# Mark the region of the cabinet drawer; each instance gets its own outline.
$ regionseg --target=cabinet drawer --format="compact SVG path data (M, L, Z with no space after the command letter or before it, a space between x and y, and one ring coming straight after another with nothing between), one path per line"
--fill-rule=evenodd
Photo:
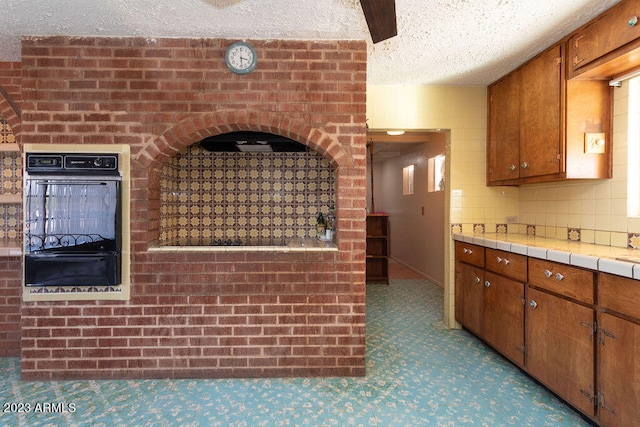
M615 311L619 313L633 317L640 320L640 281L604 273L600 273L598 285L598 299L599 305L603 308Z
M456 260L460 261L480 267L484 267L485 256L484 247L479 246L462 242L456 241L455 252Z
M486 251L486 269L522 282L527 281L527 258L526 256L488 248Z
M589 271L554 262L533 258L529 258L528 265L529 283L534 286L554 292L588 304L593 304L594 300L594 273Z

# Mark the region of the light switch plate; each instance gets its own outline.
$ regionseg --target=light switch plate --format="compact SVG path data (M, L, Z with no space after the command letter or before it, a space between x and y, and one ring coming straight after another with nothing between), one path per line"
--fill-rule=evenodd
M597 154L601 154L605 153L605 133L585 133L585 147L584 149L585 153Z

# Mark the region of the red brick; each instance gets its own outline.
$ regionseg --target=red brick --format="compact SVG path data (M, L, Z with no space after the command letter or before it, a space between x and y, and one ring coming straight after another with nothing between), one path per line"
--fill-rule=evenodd
M20 143L127 143L132 149L132 298L129 302L22 303L22 315L0 317L0 358L5 347L2 339L22 322L23 378L56 379L79 377L92 378L211 377L364 374L365 255L364 234L366 79L366 43L359 41L253 41L261 53L262 69L243 77L230 76L222 60L226 39L158 39L152 44L145 38L54 37L24 39L22 63L0 64L0 84L22 110L22 121L14 112L10 124L21 131ZM339 211L339 251L330 253L271 253L267 252L191 253L148 253L158 239L160 224L160 169L165 161L202 137L239 129L275 132L292 138L319 151L338 169L336 200ZM38 372L30 351L51 352L70 356L60 364ZM7 296L20 305L21 267L18 258L10 269L15 277ZM111 350L114 358L83 361L70 357L79 351L98 356ZM206 46L204 58L192 59L193 49ZM317 352L329 344L331 358ZM279 67L285 60L296 58L294 66ZM51 337L54 330L66 340L56 341ZM13 351L19 350L20 340L14 336ZM8 110L0 95L0 112ZM0 283L0 307L4 296Z

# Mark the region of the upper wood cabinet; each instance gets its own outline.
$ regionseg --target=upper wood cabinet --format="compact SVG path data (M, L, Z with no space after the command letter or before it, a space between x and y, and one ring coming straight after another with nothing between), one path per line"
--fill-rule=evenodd
M520 94L522 85L521 80L521 72L517 70L489 87L488 117L487 172L487 178L489 182L497 182L515 180L519 179L520 167Z
M569 78L600 78L607 79L635 68L640 64L639 52L633 52L640 47L640 1L624 0L574 32L569 39L569 61L568 74Z
M520 135L521 139L520 150L520 177L525 178L559 173L563 171L562 158L561 116L562 102L562 53L561 46L556 46L544 52L539 56L526 64L522 69L522 81L520 103Z
M605 81L567 81L564 67L566 44L562 43L553 46L503 78L488 87L487 181L487 185L514 185L570 179L599 179L611 177L611 156L612 90ZM594 139L605 143L597 145L591 143Z

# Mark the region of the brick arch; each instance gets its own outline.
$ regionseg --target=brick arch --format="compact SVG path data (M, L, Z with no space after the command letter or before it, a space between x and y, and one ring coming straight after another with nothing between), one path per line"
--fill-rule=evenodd
M19 142L21 123L20 111L13 104L10 99L5 98L3 92L0 87L0 116L8 123L12 130L17 142Z
M288 117L278 113L247 110L224 110L189 117L176 124L161 135L146 142L137 155L137 159L141 165L148 167L157 162L163 163L186 147L207 137L240 130L266 132L281 135L308 146L324 156L335 168L353 165L353 159L336 139L321 129L314 128L301 119Z

